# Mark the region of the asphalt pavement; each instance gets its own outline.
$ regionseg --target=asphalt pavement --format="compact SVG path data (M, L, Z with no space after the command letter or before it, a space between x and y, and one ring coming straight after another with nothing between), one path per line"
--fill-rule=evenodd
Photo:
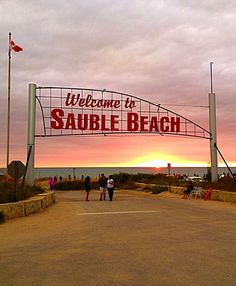
M57 202L43 212L25 217L10 220L0 226L0 286L58 286L62 285L83 286L167 286L189 286L193 285L210 286L236 286L236 206L232 204L209 201L195 200L183 200L180 196L172 194L152 195L141 192L117 190L114 195L114 201L99 201L99 195L98 191L92 191L89 202L84 201L84 191L71 191L57 192Z

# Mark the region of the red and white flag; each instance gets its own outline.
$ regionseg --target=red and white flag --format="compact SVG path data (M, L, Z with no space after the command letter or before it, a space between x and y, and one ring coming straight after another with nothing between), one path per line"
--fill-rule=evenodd
M23 51L23 47L22 49L18 44L17 46L13 40L10 40L9 42L9 46L10 50L12 50L16 52L18 52Z

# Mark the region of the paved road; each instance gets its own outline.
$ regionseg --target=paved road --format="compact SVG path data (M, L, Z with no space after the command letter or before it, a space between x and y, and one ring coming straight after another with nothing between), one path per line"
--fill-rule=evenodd
M0 226L0 286L33 286L37 285L54 286L66 285L97 286L131 286L178 285L225 286L236 285L236 209L235 205L224 203L195 200L183 200L176 195L162 196L150 195L138 192L116 191L114 202L104 201L98 201L98 193L93 192L89 202L84 201L84 192L57 192L57 203L42 213L32 215L28 217L11 220Z

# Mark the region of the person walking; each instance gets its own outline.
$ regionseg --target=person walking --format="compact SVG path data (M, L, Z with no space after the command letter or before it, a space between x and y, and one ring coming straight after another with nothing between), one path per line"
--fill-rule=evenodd
M48 182L50 190L51 191L53 191L55 186L55 182L56 184L54 177L51 177Z
M91 180L89 176L88 175L85 179L85 185L86 197L86 201L89 201L89 195L91 188Z
M106 191L107 183L107 179L104 174L101 174L100 178L99 176L99 181L98 181L100 189L100 201L105 200L106 200Z
M113 180L112 175L110 175L108 180L107 181L107 188L109 196L110 201L114 200L113 199L114 187L114 178Z

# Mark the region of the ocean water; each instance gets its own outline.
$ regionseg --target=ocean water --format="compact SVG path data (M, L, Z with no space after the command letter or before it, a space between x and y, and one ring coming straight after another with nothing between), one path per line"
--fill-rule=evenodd
M50 167L48 168L35 168L34 173L36 178L41 178L55 176L61 176L64 178L68 178L69 174L73 179L73 177L80 178L83 176L89 176L92 178L98 178L100 173L104 173L107 177L111 174L125 172L123 173L136 174L140 173L153 174L157 174L159 173L168 174L168 169L164 167L160 168L150 167L58 167L56 168ZM202 177L205 174L207 174L207 167L173 167L169 170L171 175L176 174L191 176L198 175ZM228 173L228 169L225 167L219 167L218 174ZM6 170L0 167L0 174L3 174ZM236 167L231 167L232 172L236 174Z
M80 176L89 176L92 178L98 178L100 173L104 173L107 177L111 174L118 173L122 172L132 174L144 173L149 174L156 174L161 173L168 174L169 169L162 167L164 168L144 167L70 167L65 168L35 168L35 178L39 178L53 176L61 176L66 179L69 175L73 178L75 175L77 179L82 177ZM174 167L170 169L170 175L177 174L191 176L198 175L202 177L205 174L207 174L207 167ZM228 173L228 169L223 167L219 167L219 174ZM236 173L236 167L232 167L231 169L233 173Z

